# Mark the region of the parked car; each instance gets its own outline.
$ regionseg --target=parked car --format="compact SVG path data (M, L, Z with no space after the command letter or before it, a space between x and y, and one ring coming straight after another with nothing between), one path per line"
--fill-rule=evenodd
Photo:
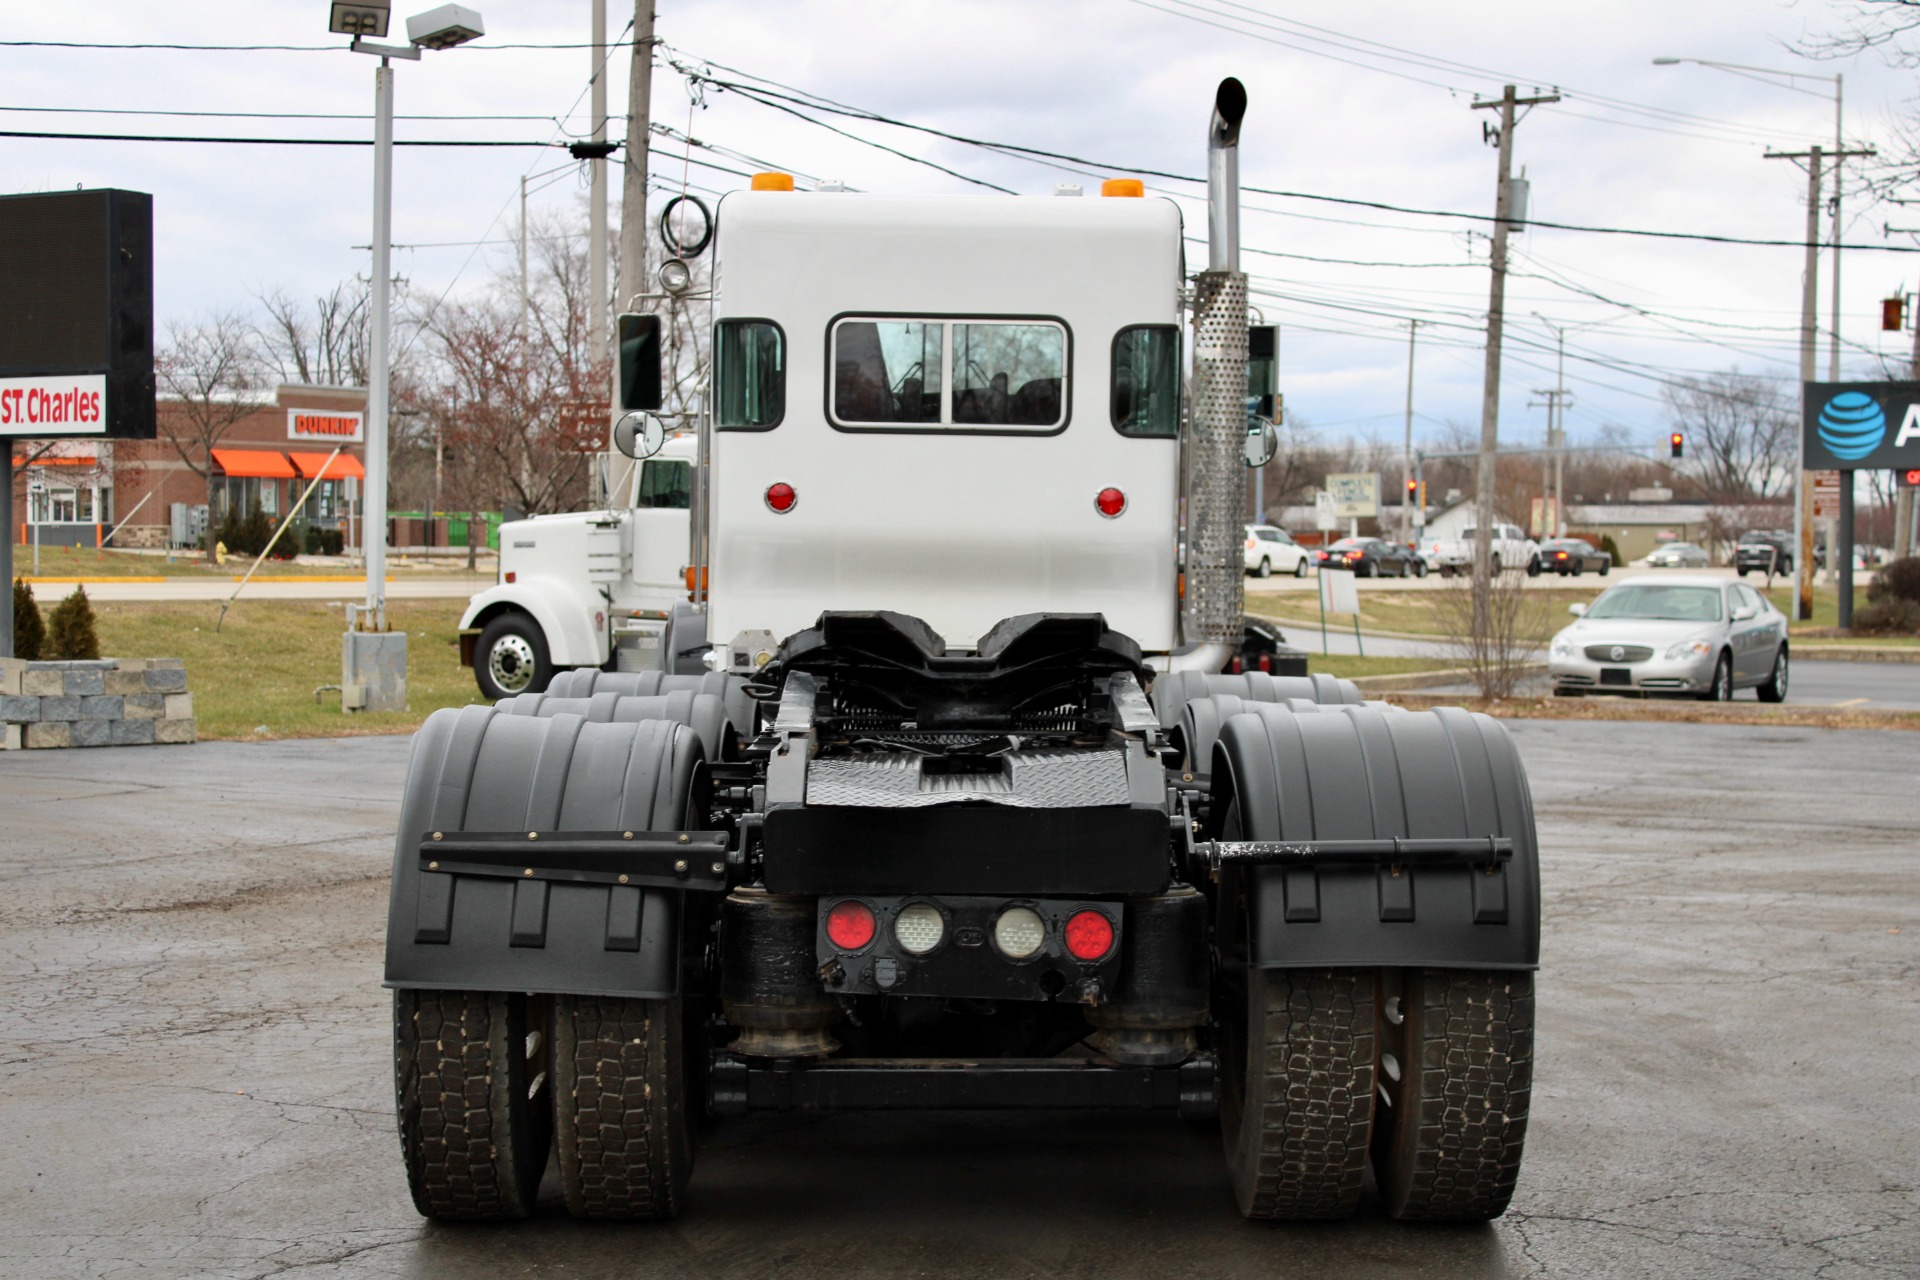
M1319 551L1316 558L1319 569L1345 569L1353 571L1358 577L1424 577L1428 569L1425 560L1406 545L1375 538L1350 538L1342 539Z
M1680 568L1709 566L1710 560L1707 552L1696 545L1683 542L1671 542L1662 545L1648 556L1646 562L1649 567L1671 567Z
M1755 687L1762 702L1782 702L1788 687L1787 618L1750 587L1733 579L1677 581L1638 575L1608 589L1589 605L1570 605L1578 620L1552 638L1547 669L1557 695L1577 696L1591 689L1607 692L1692 695L1707 700L1728 701L1736 688Z
M1783 574L1791 573L1793 566L1792 534L1786 531L1751 530L1741 534L1735 548L1734 563L1737 572L1741 577L1753 571Z
M1596 549L1583 539L1550 539L1540 544L1539 554L1543 572L1557 573L1562 576L1579 576L1591 569L1603 576L1609 574L1612 566L1611 554Z
M1529 576L1537 576L1543 567L1538 544L1515 525L1499 523L1492 527L1490 552L1494 570L1524 569ZM1476 528L1467 528L1458 539L1433 539L1421 548L1424 561L1438 568L1444 577L1468 570L1473 562Z
M1271 577L1274 572L1288 573L1295 577L1306 577L1311 556L1307 549L1299 546L1285 530L1271 526L1250 524L1245 527L1244 559L1246 572L1261 578Z

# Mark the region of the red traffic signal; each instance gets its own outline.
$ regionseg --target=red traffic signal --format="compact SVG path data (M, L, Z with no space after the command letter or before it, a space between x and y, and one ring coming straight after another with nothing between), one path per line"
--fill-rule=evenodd
M1904 484L1910 487L1920 487L1920 469L1909 469L1903 472L1902 479Z
M1684 435L1679 432L1675 432L1670 435L1670 456L1674 459L1681 459L1684 454Z
M1409 479L1406 484L1406 491L1409 500L1413 500L1417 494L1419 483L1416 479Z

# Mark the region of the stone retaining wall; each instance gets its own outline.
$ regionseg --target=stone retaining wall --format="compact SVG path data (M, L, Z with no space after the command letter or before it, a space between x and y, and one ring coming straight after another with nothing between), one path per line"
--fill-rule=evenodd
M192 743L197 733L183 660L177 658L31 662L0 658L0 749L51 748Z

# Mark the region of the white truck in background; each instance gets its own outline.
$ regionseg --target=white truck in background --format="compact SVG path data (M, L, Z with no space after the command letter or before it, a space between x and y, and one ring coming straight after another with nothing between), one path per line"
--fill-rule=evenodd
M691 512L698 438L688 433L670 437L660 451L637 465L626 507L538 516L501 525L497 584L473 597L459 624L461 664L472 667L481 691L489 700L544 691L555 672L571 668L653 669L659 663L659 646L676 604L686 602Z
M1541 566L1539 545L1516 525L1496 522L1492 530L1491 558L1494 571L1523 569L1529 577L1538 576ZM1415 549L1443 576L1451 576L1471 569L1477 528L1469 527L1456 539L1429 539Z

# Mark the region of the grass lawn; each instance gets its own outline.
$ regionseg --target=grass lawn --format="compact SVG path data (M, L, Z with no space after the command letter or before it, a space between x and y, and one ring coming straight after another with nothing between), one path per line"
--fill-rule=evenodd
M174 553L173 557L70 547L41 547L38 574L34 574L34 556L31 546L14 547L14 570L17 576L47 578L208 577L230 578L245 574L253 558L230 555L225 566L209 566L201 554L183 551ZM269 560L262 564L256 577L352 573L345 565L318 565Z
M1361 657L1353 655L1325 655L1310 653L1308 664L1309 672L1351 679L1369 676L1424 672L1447 668L1451 665L1446 659L1425 657ZM1302 648L1309 648L1302 636L1289 635L1289 643Z
M1360 599L1361 630L1440 637L1445 633L1437 608L1442 598L1441 591L1386 591L1363 592ZM1258 593L1250 588L1247 594L1247 612L1276 620L1288 628L1289 642L1307 648L1317 641L1320 622L1316 597ZM1591 602L1598 589L1537 588L1528 590L1525 597L1530 604L1537 601L1545 619L1540 639L1545 639L1571 620L1566 611L1569 604ZM1327 630L1352 632L1351 618L1328 616Z
M470 670L458 665L457 626L463 600L400 601L389 603L389 622L408 631L409 710L395 713L342 713L337 690L314 696L315 687L340 682L343 608L323 602L291 601L242 601L231 608L219 635L213 631L220 605L206 602L150 603L94 602L102 654L111 657L179 657L185 660L200 737L258 739L412 731L434 709L482 701Z

